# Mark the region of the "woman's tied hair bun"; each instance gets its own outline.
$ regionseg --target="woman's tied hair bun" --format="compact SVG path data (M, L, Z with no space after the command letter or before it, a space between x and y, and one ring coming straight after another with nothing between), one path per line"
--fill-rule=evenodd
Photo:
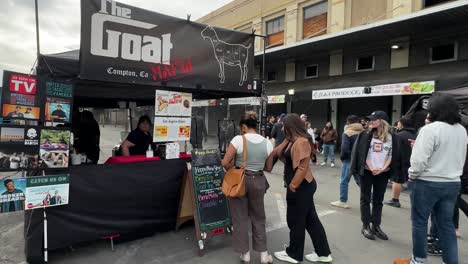
M258 121L257 117L257 113L253 111L247 111L243 116L240 121L240 125L245 125L249 128L256 129Z

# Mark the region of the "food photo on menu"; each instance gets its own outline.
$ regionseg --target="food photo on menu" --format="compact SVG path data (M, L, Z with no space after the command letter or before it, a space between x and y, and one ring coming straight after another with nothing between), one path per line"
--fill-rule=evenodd
M70 131L54 130L42 130L40 140L40 158L45 164L47 168L64 168L68 167L69 153L70 135Z

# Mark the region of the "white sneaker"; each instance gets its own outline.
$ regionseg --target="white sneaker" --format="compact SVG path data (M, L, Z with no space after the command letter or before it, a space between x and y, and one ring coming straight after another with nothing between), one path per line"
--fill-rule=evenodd
M312 253L312 254L307 255L306 254L305 259L311 262L316 262L329 263L333 261L331 255L324 257L319 257L316 253Z
M320 166L324 166L328 164L326 162L322 162L320 165Z
M246 252L248 253L242 254L240 255L240 259L241 263L250 263L250 252Z
M335 167L335 163L331 163L331 167Z
M347 202L337 201L329 203L333 206L346 209L350 208Z
M289 256L286 252L287 251L281 251L279 252L275 252L274 255L276 258L282 261L291 263L296 264L300 263L299 262Z

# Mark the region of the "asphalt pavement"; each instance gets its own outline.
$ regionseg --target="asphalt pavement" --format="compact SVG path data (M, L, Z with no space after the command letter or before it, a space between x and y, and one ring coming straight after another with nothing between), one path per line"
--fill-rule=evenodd
M323 224L326 230L335 264L352 264L359 263L382 264L391 264L394 257L409 257L411 253L411 239L410 206L408 194L403 192L401 199L402 208L395 208L384 206L382 227L390 237L390 241L371 241L363 238L360 232L361 227L359 207L359 191L355 183L351 180L349 197L351 209L341 209L330 206L329 203L338 199L339 181L340 168L338 163L336 168L314 166L313 171L318 184L318 189L314 199ZM239 263L238 256L231 250L231 240L229 235L218 236L208 242L204 257L198 257L193 224L189 223L177 232L160 233L148 238L116 245L114 253L111 251L109 243L105 241L100 241L75 247L73 250L67 249L50 253L50 263L57 264L102 264L113 263L117 264L198 263L214 264L219 263L227 264L234 263ZM285 192L282 180L282 165L278 164L273 172L267 175L271 187L265 198L267 215L268 247L271 252L283 250L284 245L288 243L289 230L286 226ZM25 263L24 257L23 220L22 213L14 213L6 215L0 215L0 264L6 264ZM460 224L462 237L459 241L459 249L460 263L468 263L468 218L461 214ZM313 251L310 238L306 237L306 254ZM437 264L442 263L441 258L429 258L429 264ZM258 254L254 253L252 263L259 263ZM387 200L392 195L389 188L386 195ZM276 259L274 263L282 263Z

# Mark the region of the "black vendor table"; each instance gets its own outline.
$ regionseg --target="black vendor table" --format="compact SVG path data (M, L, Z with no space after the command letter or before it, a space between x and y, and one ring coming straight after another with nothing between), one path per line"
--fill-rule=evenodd
M98 240L105 236L119 234L123 239L147 236L157 231L167 231L175 229L176 219L179 203L180 193L183 176L186 170L185 160L178 159L138 163L103 165L79 166L71 166L70 193L69 205L47 208L48 232L48 246L49 250L64 248L83 242ZM31 263L41 263L43 259L43 209L38 209L25 212L25 253L27 261Z

